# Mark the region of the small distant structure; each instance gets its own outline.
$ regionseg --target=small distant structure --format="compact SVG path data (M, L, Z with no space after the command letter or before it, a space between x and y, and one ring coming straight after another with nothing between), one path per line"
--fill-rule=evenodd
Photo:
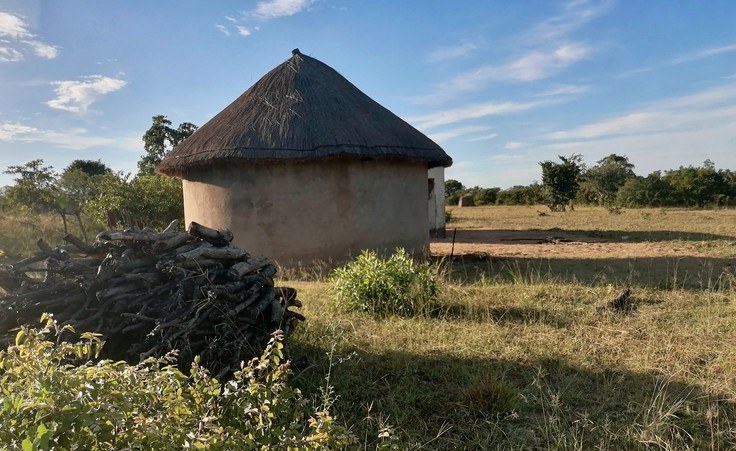
M467 194L460 196L458 203L459 208L460 207L471 207L475 206L474 197L470 194Z
M283 265L308 264L315 260L343 260L364 250L390 251L399 246L412 253L423 253L429 246L429 227L444 228L444 210L436 207L444 193L437 175L428 175L430 170L450 166L453 160L432 140L370 98L329 66L294 49L292 57L269 72L232 103L169 153L157 167L157 172L182 178L186 222L195 221L210 227L231 229L238 244L252 253L265 254Z

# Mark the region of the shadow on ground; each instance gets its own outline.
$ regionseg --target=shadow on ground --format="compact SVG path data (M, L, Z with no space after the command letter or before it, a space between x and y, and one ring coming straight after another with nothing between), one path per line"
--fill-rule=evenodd
M476 229L456 229L448 228L445 237L435 239L436 242L453 243L453 236L456 243L512 244L517 243L532 244L548 238L561 238L584 243L619 242L654 242L680 240L696 242L718 240L735 240L734 236L730 236L704 233L661 230L637 231L605 230L566 230L555 228L536 230Z
M402 352L372 353L349 348L338 350L331 369L330 382L338 396L334 408L341 421L351 424L365 449L375 449L375 438L383 420L395 428L403 449L623 449L645 449L644 441L656 442L668 449L710 449L734 449L736 442L730 422L736 419L736 407L723 396L704 393L699 387L680 382L664 381L656 374L641 374L611 369L598 371L571 366L562 359L548 358L524 362L495 359L473 359L444 354L420 356ZM313 363L311 367L298 371L294 380L307 393L318 394L325 383L323 376L330 371L329 350L309 347L295 343L291 351L297 355L306 355ZM346 356L352 356L347 360L335 363Z
M579 283L594 285L616 284L646 286L663 289L681 288L686 289L710 289L731 288L736 286L736 260L727 258L673 257L657 257L610 259L561 258L545 259L517 258L496 258L488 254L457 255L450 258L446 256L432 256L431 260L440 264L444 271L453 281L466 283L498 279L505 282L538 283L544 282Z

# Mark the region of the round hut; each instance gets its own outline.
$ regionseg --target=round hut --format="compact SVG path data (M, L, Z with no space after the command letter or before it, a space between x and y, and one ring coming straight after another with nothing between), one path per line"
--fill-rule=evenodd
M329 66L294 49L291 58L270 71L238 98L170 152L157 167L157 172L182 178L186 222L194 221L216 228L229 228L234 234L236 243L252 253L265 254L283 265L306 264L318 260L343 260L364 250L390 251L399 246L415 253L426 251L429 242L428 211L428 168L452 165L452 160L436 143L370 98Z

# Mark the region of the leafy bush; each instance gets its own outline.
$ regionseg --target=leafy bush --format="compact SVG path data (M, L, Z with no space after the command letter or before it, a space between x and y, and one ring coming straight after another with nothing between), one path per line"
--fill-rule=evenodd
M245 364L228 382L220 383L195 363L188 376L176 369L171 358L149 359L135 366L122 362L94 361L103 343L98 335L85 332L74 344L60 339L70 328L59 329L53 319L41 318L46 325L40 330L23 327L16 337L16 345L0 352L0 443L12 449L35 450L57 449L62 450L136 449L157 450L184 449L341 449L353 442L353 438L331 416L328 402L315 407L305 400L299 390L288 387L289 365L283 361L281 336L275 335L261 358Z
M364 250L359 257L342 268L336 269L331 276L332 288L336 305L350 311L366 312L377 316L395 315L412 316L429 313L436 305L439 291L435 271L428 263L415 263L411 256L403 249L397 248L394 254L388 259L380 258L375 251Z

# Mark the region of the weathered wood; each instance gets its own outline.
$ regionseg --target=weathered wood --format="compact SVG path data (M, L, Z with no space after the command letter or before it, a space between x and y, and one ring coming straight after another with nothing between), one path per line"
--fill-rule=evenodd
M202 257L216 259L240 260L247 256L247 254L243 249L236 247L206 247L202 246L187 252L176 255L177 260L197 259Z
M270 261L267 257L260 255L248 257L245 261L239 262L231 266L228 272L228 277L233 280L237 280L251 273L261 269L272 263Z
M288 309L301 306L294 289L274 286L275 267L265 256L249 256L245 250L231 245L232 234L195 224L189 227L189 233L177 232L178 223L174 221L161 233L150 229L102 232L92 246L69 233L64 239L69 245L53 248L43 240L38 240L39 252L10 266L0 269L0 286L8 292L0 301L0 343L12 343L12 328L25 323L35 323L42 312L51 312L61 324L69 324L79 331L92 331L102 334L106 342L102 357L136 362L147 356L161 356L178 347L181 368L186 370L195 356L216 375L223 375L240 366L240 360L258 356L272 334L279 327L288 333L296 321L303 320L303 316ZM30 277L25 274L46 273L44 279ZM45 270L33 265L44 261Z
M202 225L196 222L191 222L188 228L188 233L192 236L202 239L217 247L222 247L227 246L233 241L233 234L229 229L219 230L213 229Z

